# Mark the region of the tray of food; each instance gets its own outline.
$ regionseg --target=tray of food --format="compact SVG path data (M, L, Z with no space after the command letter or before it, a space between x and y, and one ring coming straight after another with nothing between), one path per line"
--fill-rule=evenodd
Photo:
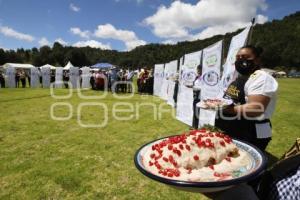
M229 99L205 99L207 100L203 100L196 104L196 106L201 108L204 109L217 110L221 110L226 108L231 105L233 105L233 101Z
M213 131L205 128L198 130L194 130L181 134L155 140L143 145L136 153L134 159L137 169L143 174L149 178L176 188L176 189L194 192L206 193L224 190L240 183L246 182L253 179L263 172L266 166L266 159L263 153L254 146L242 141L230 138L229 136L217 131Z

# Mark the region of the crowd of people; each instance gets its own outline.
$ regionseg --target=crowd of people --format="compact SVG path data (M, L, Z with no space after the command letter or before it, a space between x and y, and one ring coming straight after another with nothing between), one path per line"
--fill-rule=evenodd
M133 78L136 74L137 78L137 82L138 92L140 94L153 94L153 77L152 70L140 69L137 71L132 71L123 69L119 69L115 68L114 69L106 70L94 71L91 76L90 78L90 82L92 89L97 90L106 90L117 93L132 93L133 91Z
M24 88L26 87L26 83L27 81L25 80L29 80L28 81L30 85L30 72L28 72L28 70L21 69L17 69L15 75L15 80L17 89L18 88L20 87ZM21 82L21 86L20 84Z
M153 82L154 84L153 70L140 68L139 70L132 70L119 68L114 68L103 70L92 69L89 75L90 83L90 87L94 90L107 90L112 92L121 93L133 93L133 80L134 76L138 77L137 78L137 92L140 94L153 94ZM30 69L16 69L15 78L17 88L21 87L25 88L28 83L30 88ZM69 88L70 74L70 70L64 70L62 78L65 88ZM2 71L0 71L0 87L5 88L5 73ZM50 83L55 83L55 70L50 70ZM39 81L42 87L43 78L40 67L38 68L39 76ZM79 81L81 87L82 81L82 73L79 69Z
M141 94L153 94L153 86L154 82L153 71L152 69L139 69L137 76L137 82L138 92Z

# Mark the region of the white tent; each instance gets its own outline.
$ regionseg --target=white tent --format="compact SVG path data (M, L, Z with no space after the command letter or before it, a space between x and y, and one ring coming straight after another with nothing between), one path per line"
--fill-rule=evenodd
M68 70L72 67L74 67L70 61L69 61L65 67L64 66L63 70Z
M278 71L280 72L276 72L276 74L280 75L284 75L282 76L286 75L286 72L282 71Z
M9 67L17 68L22 69L29 69L33 67L34 67L34 66L30 64L26 64L12 63L7 63L2 66L4 69L5 69Z
M51 70L55 70L56 68L57 67L47 64L42 66L39 68L50 67Z
M271 75L274 75L272 74L276 73L276 71L272 69L266 68L262 68L261 70L266 72Z

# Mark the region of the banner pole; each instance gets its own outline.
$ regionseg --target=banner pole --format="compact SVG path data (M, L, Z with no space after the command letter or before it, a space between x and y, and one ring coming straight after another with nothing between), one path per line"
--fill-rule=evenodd
M246 44L249 45L250 45L252 41L252 37L255 21L255 16L251 21L251 26L247 40Z

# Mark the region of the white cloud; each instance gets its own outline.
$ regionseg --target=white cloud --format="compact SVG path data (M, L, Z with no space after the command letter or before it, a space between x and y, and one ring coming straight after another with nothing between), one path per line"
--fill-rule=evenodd
M256 18L256 23L259 24L263 24L267 22L268 21L268 17L266 16L261 15L257 15Z
M94 48L107 49L111 49L111 46L108 44L103 44L100 42L93 40L89 40L87 41L80 41L73 44L72 46L77 47L84 47L88 46Z
M177 44L178 41L173 39L170 39L162 41L163 44L171 44L172 45Z
M48 38L42 37L38 42L40 46L46 46L44 45L50 46L50 42L46 39Z
M175 1L168 7L164 6L160 6L155 14L146 18L143 22L147 25L152 27L152 32L157 36L161 38L172 39L189 40L197 38L201 38L210 37L216 34L222 34L228 31L233 31L244 26L250 22L253 16L257 15L258 10L263 10L267 9L267 5L264 0L202 0L194 5L189 3L185 3L180 1ZM259 21L262 22L268 21L266 17L262 15L258 15ZM202 28L202 32L193 35L191 32L200 31Z
M70 32L74 34L75 35L77 35L83 38L88 39L90 35L90 32L88 31L82 31L80 28L76 27L72 27L71 29L70 27Z
M0 26L0 32L4 35L8 37L11 37L16 39L25 41L30 42L34 41L34 37L28 34L26 34L16 31L11 28L4 26Z
M61 38L58 38L54 41L57 42L64 46L68 45L68 43Z
M77 6L72 3L71 3L69 7L72 11L77 12L81 11L80 10L80 7Z
M95 31L94 34L97 38L112 39L119 40L124 42L126 47L127 47L127 50L130 50L136 47L141 45L145 45L147 43L144 41L139 39L133 31L124 30L120 29L116 29L113 25L109 24L104 24L106 25L99 25Z

